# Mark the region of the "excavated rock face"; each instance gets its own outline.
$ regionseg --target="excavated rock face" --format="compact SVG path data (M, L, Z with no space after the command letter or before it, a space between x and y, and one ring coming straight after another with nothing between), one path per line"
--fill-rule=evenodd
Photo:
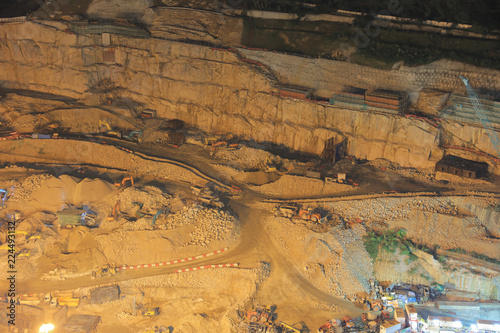
M99 34L78 36L65 32L67 26L60 22L45 22L46 26L31 22L0 26L0 72L5 73L0 82L4 87L36 90L78 99L95 107L101 106L104 100L132 114L135 106L157 110L158 117L179 119L208 132L229 132L261 142L270 142L304 152L321 154L325 141L342 133L347 138L347 154L364 159L385 158L406 167L430 168L443 154L438 147L441 130L425 122L388 114L378 114L331 107L330 105L303 100L284 98L269 93L277 91L274 85L283 82L313 86L319 95L330 96L337 87L347 83L369 87L379 81L389 87L398 86L402 89L421 89L436 78L446 83L446 74L436 68L429 72L423 68L386 71L322 59L318 60L241 49L230 51L201 45L154 38L147 39L111 34L112 51L105 47ZM462 140L487 153L495 152L483 129L465 125L458 133ZM203 36L195 40L221 41L230 18L226 18L202 31ZM155 20L149 28L153 37L167 36L162 30L172 13L162 9L155 12ZM190 9L178 14L184 18L178 24L191 33L196 30L189 23L188 17L195 16L202 29L207 18ZM94 1L89 8L89 12L105 12L115 7L103 1ZM91 92L105 79L114 89L108 94ZM493 88L498 85L497 80L484 73L486 82ZM146 0L133 5L144 9L150 5ZM124 13L136 10L128 5L120 7ZM266 66L242 60L242 57L261 62ZM234 46L237 36L227 42ZM453 90L458 80L448 87ZM236 25L228 31L238 30Z
M126 0L117 0L113 1L101 0L94 0L89 6L87 10L89 17L94 18L116 18L139 19L143 17L147 9L152 6L153 0L136 0L132 1Z

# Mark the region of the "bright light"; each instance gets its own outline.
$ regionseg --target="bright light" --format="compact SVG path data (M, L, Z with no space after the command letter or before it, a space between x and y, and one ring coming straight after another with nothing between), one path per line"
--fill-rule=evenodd
M48 333L50 331L54 330L54 325L50 323L48 324L42 324L42 325L39 330L40 333Z
M472 324L471 326L471 330L475 332L479 331L478 330L478 329L476 324Z

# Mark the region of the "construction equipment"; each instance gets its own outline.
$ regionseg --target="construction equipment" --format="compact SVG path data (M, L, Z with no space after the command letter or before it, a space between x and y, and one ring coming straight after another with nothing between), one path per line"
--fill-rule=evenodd
M496 152L498 157L500 158L500 141L495 131L492 127L487 116L486 115L473 88L470 85L468 80L464 77L460 76L466 87L469 98L476 112L476 114L480 120L482 125L486 131Z
M160 312L159 309L159 307L156 307L152 308L146 308L142 310L142 316L150 316L148 317L158 316Z
M218 141L213 143L212 142L210 153L210 155L213 155L215 152L216 148L222 147L220 148L226 148L228 147L228 143L225 141Z
M127 140L132 141L139 143L143 142L142 141L142 136L143 132L140 130L133 130L128 134L124 134L122 137Z
M291 332L294 333L301 333L301 330L294 327L290 325L283 322L279 322L278 325L278 326L282 328L282 332L285 333Z
M390 313L390 312L394 312L394 306L392 305L386 304L388 303L384 301L379 299L374 299L370 300L366 300L365 304L364 306L365 310L378 311L385 310Z
M110 265L111 264L106 264L97 270L92 272L92 276L95 278L105 277L108 276L112 276L116 274L116 268Z
M284 217L291 218L296 215L299 210L297 206L291 205L282 205L284 206L280 206L274 209L274 215Z
M111 215L107 217L108 222L109 221L113 221L115 220L118 213L120 209L120 200L118 200L113 208Z
M205 137L203 140L204 144L208 146L209 145L211 145L217 142L220 139L217 137Z
M42 119L46 121L46 123L44 126L46 129L51 130L55 130L59 128L59 123L56 121L50 121L47 117L42 114L38 114L40 122L40 127L42 127L41 125Z
M273 317L273 313L272 308L267 306L261 305L254 305L251 310L247 311L246 313L246 317L247 321L252 322L267 322L272 321Z
M109 136L112 136L120 138L122 137L121 132L117 131L118 130L113 130L111 126L106 121L100 120L99 121L99 132L101 132L101 128L104 127L106 128L105 134Z
M142 119L147 119L156 118L157 116L157 112L154 110L147 109L143 111L139 114L139 117Z
M125 177L123 178L121 183L114 183L115 186L120 187L124 187L127 181L130 181L131 186L134 186L134 181L133 176L129 176L131 177Z
M204 205L209 206L213 206L219 208L223 208L224 206L224 205L221 200L217 197L206 195L205 195L198 198L198 202Z
M316 223L324 221L324 219L327 217L322 218L320 213L313 213L313 210L310 208L306 208L308 209L300 209L298 213L295 217L299 217L304 220L311 220L311 221Z
M265 172L278 172L276 164L268 157L267 156L265 163L264 162L265 168Z
M326 324L321 326L318 330L317 332L320 333L334 333L335 331L335 327L340 326L341 326L342 323L341 320L337 319L330 319L332 320L327 320Z

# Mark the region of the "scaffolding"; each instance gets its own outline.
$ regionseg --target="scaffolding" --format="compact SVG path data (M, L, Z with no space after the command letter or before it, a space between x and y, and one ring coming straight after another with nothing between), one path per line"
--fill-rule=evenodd
M146 30L135 26L125 26L108 23L86 24L76 23L72 23L69 30L78 35L93 34L101 34L105 33L126 35L129 36L143 38L148 38L149 34Z

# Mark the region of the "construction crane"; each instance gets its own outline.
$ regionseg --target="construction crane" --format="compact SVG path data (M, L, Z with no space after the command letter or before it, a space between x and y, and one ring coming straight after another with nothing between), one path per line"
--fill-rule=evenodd
M495 131L491 125L483 109L475 92L471 86L466 78L460 76L466 87L469 98L473 106L476 113L487 133L496 152L498 157L500 158L500 142L498 137Z

